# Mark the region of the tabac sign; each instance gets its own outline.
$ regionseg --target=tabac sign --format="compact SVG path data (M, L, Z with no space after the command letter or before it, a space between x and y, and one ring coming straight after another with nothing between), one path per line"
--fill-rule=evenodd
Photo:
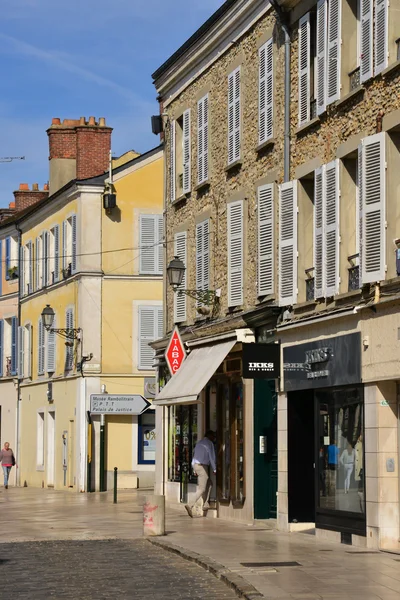
M166 361L168 365L170 371L173 376L177 371L178 371L186 357L185 349L177 327L175 327L173 331L168 345L165 354Z

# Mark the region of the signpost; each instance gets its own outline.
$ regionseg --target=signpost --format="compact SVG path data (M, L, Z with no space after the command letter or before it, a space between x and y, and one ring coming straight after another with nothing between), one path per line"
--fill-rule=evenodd
M165 356L171 375L173 375L178 371L186 357L185 348L179 333L178 327L175 327L173 331L168 345L166 349Z
M139 394L133 395L117 395L104 393L106 394L91 394L90 399L90 410L91 414L97 414L104 415L108 414L131 415L140 415L152 404Z

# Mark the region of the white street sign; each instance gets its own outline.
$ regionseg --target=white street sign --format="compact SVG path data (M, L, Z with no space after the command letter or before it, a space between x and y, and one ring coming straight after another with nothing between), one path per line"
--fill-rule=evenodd
M115 395L106 393L104 394L91 394L90 399L90 412L93 414L110 414L133 415L138 415L144 412L151 404L142 395Z

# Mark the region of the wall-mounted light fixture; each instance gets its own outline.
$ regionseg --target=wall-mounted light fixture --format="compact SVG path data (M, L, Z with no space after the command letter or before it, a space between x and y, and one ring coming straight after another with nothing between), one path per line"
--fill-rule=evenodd
M42 322L45 329L50 332L53 332L65 338L70 341L73 340L80 340L81 336L81 328L52 328L52 326L54 321L55 313L50 305L46 305L41 314Z
M168 281L174 291L179 295L185 295L194 299L201 304L214 309L218 302L218 300L221 295L221 289L213 290L189 290L180 288L184 275L186 269L183 262L179 257L175 256L168 265L167 272Z

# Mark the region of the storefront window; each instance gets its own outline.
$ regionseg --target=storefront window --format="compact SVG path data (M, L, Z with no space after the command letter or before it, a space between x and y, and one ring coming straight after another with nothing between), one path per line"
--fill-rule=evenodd
M219 445L220 451L220 459L222 468L221 473L221 499L229 500L230 496L230 476L231 472L230 468L231 464L231 455L230 407L230 400L229 387L228 382L219 386L221 401L221 444Z
M243 469L244 463L244 443L243 436L244 438L243 423L243 388L242 383L234 383L232 387L232 393L235 410L234 433L236 437L235 442L235 461L236 467L234 484L235 488L235 499L242 502L244 498L244 473Z
M365 513L365 492L363 426L363 400L361 388L349 388L332 391L316 391L317 404L319 412L319 463L318 467L319 483L319 508L356 513Z
M174 405L168 407L168 480L185 484L196 481L192 474L191 463L195 446L198 440L198 427L197 423L198 415L197 405Z
M139 416L139 464L155 464L156 443L155 411L147 411L147 412Z

